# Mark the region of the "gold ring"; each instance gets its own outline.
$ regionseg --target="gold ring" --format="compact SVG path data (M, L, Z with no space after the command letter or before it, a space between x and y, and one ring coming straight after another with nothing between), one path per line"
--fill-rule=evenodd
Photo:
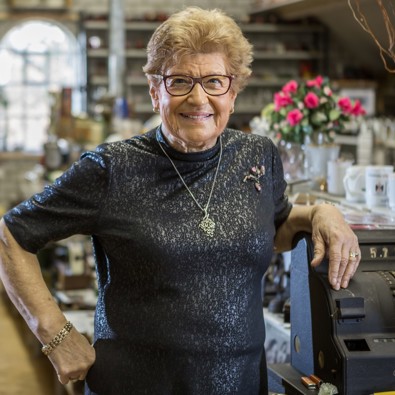
M349 258L355 258L359 256L359 252L354 252L350 251L349 256Z

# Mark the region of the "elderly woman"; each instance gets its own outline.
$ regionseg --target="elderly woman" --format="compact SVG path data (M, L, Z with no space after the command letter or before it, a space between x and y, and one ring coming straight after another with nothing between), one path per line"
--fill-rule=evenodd
M162 123L157 129L125 141L101 145L93 152L88 152L52 185L6 214L1 224L1 276L9 295L43 346L62 383L77 379L86 379L86 394L197 394L267 394L261 290L261 280L274 252L290 249L294 235L299 231L312 232L316 255L311 264L316 265L327 255L330 261L329 278L334 288L346 287L359 262L358 240L335 207L323 204L310 207L292 207L286 196L281 162L276 147L267 139L226 128L238 93L244 87L251 72L252 49L235 22L218 10L207 11L196 8L189 8L172 16L156 30L148 46L148 60L144 70L148 78L153 107L161 115ZM64 238L77 233L93 236L99 291L96 311L94 347L69 323L54 301L42 278L35 253L50 241Z

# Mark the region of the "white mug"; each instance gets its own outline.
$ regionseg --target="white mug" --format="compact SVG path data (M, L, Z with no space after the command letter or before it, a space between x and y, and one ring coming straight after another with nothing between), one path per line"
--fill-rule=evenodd
M391 210L394 211L395 211L395 173L391 173L388 177L388 186L387 190L388 196L388 204Z
M346 200L350 202L358 202L362 203L365 202L365 172L366 166L354 165L347 168L343 180L343 184L345 191Z
M366 188L365 193L366 205L370 208L378 206L388 206L388 196L387 192L388 178L390 174L394 172L393 166L381 166L377 165L375 166L367 166L365 172L365 180Z
M341 196L344 196L345 192L344 183L343 185L343 180L345 176L347 168L348 168L352 165L352 161L338 160L330 160L327 164L327 189L328 193Z

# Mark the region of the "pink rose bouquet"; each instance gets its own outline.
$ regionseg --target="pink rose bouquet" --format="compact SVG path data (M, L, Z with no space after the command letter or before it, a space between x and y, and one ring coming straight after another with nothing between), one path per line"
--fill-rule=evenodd
M329 80L320 76L313 79L302 82L298 82L294 80L287 82L280 91L275 93L273 102L266 106L262 112L262 117L267 120L271 132L275 134L277 138L286 141L304 143L306 136L312 136L316 132L322 133L326 141L333 141L336 132L343 130L346 122L350 121L352 117L357 117L367 114L359 100L353 102L347 97L337 97L333 92L329 84Z

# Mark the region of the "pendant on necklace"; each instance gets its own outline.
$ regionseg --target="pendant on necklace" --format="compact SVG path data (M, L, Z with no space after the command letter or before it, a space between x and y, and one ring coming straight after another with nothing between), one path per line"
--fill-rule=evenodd
M199 228L205 232L209 237L213 237L214 236L215 226L215 222L209 218L208 214L207 213L199 224Z

